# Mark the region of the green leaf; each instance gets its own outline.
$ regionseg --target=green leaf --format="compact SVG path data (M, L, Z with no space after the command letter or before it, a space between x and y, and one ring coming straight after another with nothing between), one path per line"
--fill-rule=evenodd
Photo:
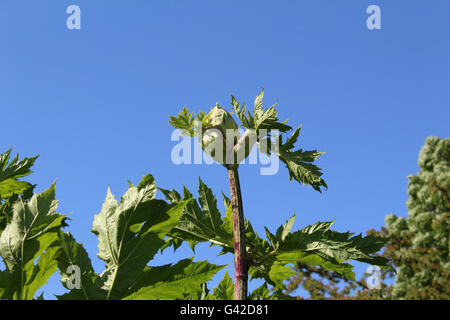
M60 300L98 300L105 299L107 294L106 290L102 289L103 282L93 268L88 254L81 243L76 242L71 234L60 231L59 236L60 250L60 254L58 258L58 266L61 276L61 281L66 288L71 290L67 293L56 297ZM79 287L77 289L74 277L78 275L72 270L74 266L80 269Z
M194 262L190 259L180 260L176 265L168 265L157 267L146 267L143 274L136 282L132 284L131 291L135 292L123 298L126 300L143 300L166 299L185 299L186 296L196 294L202 292L202 284L208 281L219 271L226 266L214 265L206 261Z
M205 214L203 215L209 217L210 221L209 221L215 233L221 233L223 230L221 226L222 222L221 215L217 207L217 202L216 198L213 194L211 189L206 186L200 178L199 181L199 200L202 210Z
M302 126L301 124L291 135L286 141L284 144L284 149L287 150L291 150L294 148L299 136Z
M328 188L325 182L321 177L323 174L320 168L311 163L325 153L314 150L312 151L305 151L301 150L293 151L294 145L297 141L301 127L299 127L283 145L281 138L279 142L280 144L278 148L276 146L272 146L272 151L276 153L279 157L287 166L289 173L289 178L290 180L294 179L303 184L310 185L317 191L321 192L321 187Z
M231 200L222 193L226 214L222 218L220 212L217 208L217 201L211 190L200 179L199 190L199 194L201 198L202 208L193 198L192 193L184 187L184 199L190 199L194 200L186 206L184 214L180 220L179 224L171 231L171 238L168 245L173 245L176 249L180 244L178 241L186 241L193 249L199 242L209 242L213 245L218 245L222 246L222 251L220 254L230 253L234 252L233 237L233 226ZM249 222L245 220L247 242L251 243L254 247L261 251L263 247L267 247L267 241L259 238Z
M259 129L272 130L278 130L282 132L286 132L292 129L290 126L286 125L286 121L280 123L277 116L279 112L275 108L278 103L276 103L268 109L264 109L263 106L264 89L262 89L255 99L254 106L254 129L258 131Z
M225 225L226 231L224 225L220 212L217 207L217 199L213 194L211 189L206 186L200 178L199 180L199 201L200 205L194 200L187 204L184 213L176 227L172 229L171 236L174 238L189 242L193 249L197 243L204 242L210 242L214 245L219 245L233 249L233 238L232 233L229 233L229 226ZM185 199L192 199L192 194L184 187Z
M320 168L312 163L324 153L316 150L309 151L297 150L293 150L300 134L301 126L294 131L283 145L282 139L283 135L279 136L272 132L274 130L285 133L293 128L285 124L287 121L279 122L278 117L278 112L275 108L277 103L265 110L263 106L264 89L256 97L254 105L254 118L249 112L247 117L245 111L245 105L241 106L233 96L231 103L237 116L245 127L256 131L258 146L260 151L268 155L272 152L278 155L281 161L285 163L289 172L289 180L294 179L303 184L310 185L316 190L320 192L322 187L327 188L325 181L320 177L323 175ZM265 133L260 130L266 130ZM272 141L274 138L276 142Z
M288 279L295 275L296 273L291 269L293 268L283 265L285 264L278 261L275 261L271 266L271 267L268 273L268 278L274 285L277 290L283 290L285 287L283 281Z
M2 274L7 276L7 282L4 287L3 298L10 299L31 300L38 289L47 282L48 278L56 271L56 256L59 251L55 243L58 238L58 232L63 225L64 216L56 212L57 204L55 197L55 183L50 188L40 194L35 194L28 203L21 199L14 204L11 222L6 227L0 236L0 254L6 266L6 271Z
M17 180L20 178L28 175L33 172L30 169L33 165L38 156L30 158L25 158L19 161L18 155L14 158L8 163L10 158L11 150L8 150L7 152L0 154L0 198L6 198L10 197L15 194L17 195L21 194L32 185L27 182Z
M206 297L210 300L233 300L234 296L234 286L233 282L231 278L228 274L228 269L225 273L224 277L217 287L213 289L213 294Z
M243 126L248 129L255 129L255 126L253 117L248 112L248 118L246 115L246 107L244 102L241 108L240 104L232 94L231 96L231 103L237 116L242 123Z
M33 172L30 169L34 163L38 156L30 158L25 158L19 162L19 157L18 155L8 164L11 152L11 149L6 152L0 155L0 181L2 181L11 178L17 178L26 176Z
M0 182L0 194L1 198L5 198L10 197L15 194L21 194L31 186L28 182L23 181L19 181L13 178L12 178L1 181Z
M191 294L186 294L185 296L185 300L207 300L207 297L210 291L208 288L206 283L202 283L204 284L201 284L201 290Z
M184 106L184 108L178 113L176 117L174 116L170 116L169 124L173 126L174 128L182 130L181 131L182 135L187 136L191 136L191 137L195 136L195 131L194 124L195 118L193 115L193 113L188 110L186 106Z
M277 240L283 242L286 238L289 233L295 221L295 213L291 218L287 220L283 226L281 226L277 229L276 236Z
M278 248L279 243L273 234L265 227L264 226L265 230L266 236L267 237L269 241L271 246L275 248L275 249Z
M249 300L296 300L296 298L284 294L280 291L276 291L271 294L268 287L267 282L265 282L265 283L253 291L249 297Z
M182 199L179 193L175 190L168 190L161 188L158 187L158 188L164 195L167 201L168 201L171 203L177 203L182 201Z
M154 198L156 194L157 189L154 178L151 174L145 174L142 179L139 183L138 186L138 190L140 190L144 188L146 189L146 193L147 197L152 198Z
M322 234L330 229L333 224L334 224L335 220L331 221L325 222L318 222L312 225L310 225L300 230L300 233L309 234L318 234L322 235ZM346 239L348 237L347 235Z
M231 200L222 192L223 202L226 209L226 211L225 215L222 220L223 222L223 228L228 235L233 235L233 216Z
M104 287L108 292L107 299L121 299L126 290L147 264L165 243L163 239L178 222L188 201L183 202L173 205L168 205L165 201L154 199L155 193L154 181L146 176L137 187L131 186L121 198L120 204L116 201L109 189L100 213L95 215L92 232L99 238L99 250L98 257L106 262L106 268L101 278L105 280Z
M316 252L317 253L311 253L299 250L294 250L287 252L282 252L275 256L275 261L285 265L288 264L295 264L298 262L309 265L321 266L323 268L327 270L333 271L342 276L350 280L355 280L355 276L353 272L353 266L347 263L339 262L331 258Z
M101 212L94 217L93 232L99 237L99 257L106 262L106 268L100 276L94 271L87 253L81 244L77 243L69 233L59 232L60 252L58 263L64 286L71 290L67 293L57 297L62 300L71 299L187 299L195 297L203 297L207 295L205 284L217 272L225 266L210 265L207 261L193 263L192 259L182 260L175 264L156 267L147 266L148 262L152 259L155 253L165 245L164 239L179 221L186 207L193 199L180 200L176 192L162 192L174 200L171 206L164 201L155 199L156 187L152 176L146 174L137 187L129 182L129 188L118 203L109 190ZM80 279L78 288L69 288L73 282L71 266L78 266ZM210 198L206 191L205 197Z
M237 101L234 96L231 95L231 103L235 112L235 113L245 128L255 130L259 136L259 130L262 129L269 131L272 130L278 130L282 132L286 132L292 129L290 126L286 125L286 121L280 122L278 118L278 112L275 108L277 103L265 110L263 106L264 89L262 89L260 93L255 98L254 104L253 117L250 112L246 110L245 104L241 106ZM260 137L261 139L264 137Z
M391 268L386 259L371 255L382 248L385 240L372 236L364 237L360 235L353 237L350 232L340 233L329 229L334 222L319 222L292 233L286 233L293 223L293 217L278 229L275 236L269 230L265 230L270 242L269 248L254 250L257 254L253 254L256 262L251 267L249 271L251 279L262 278L279 290L284 286L283 281L293 275L290 265L295 265L299 262L309 265L315 265L334 272L350 280L356 280L353 271L353 266L345 262L354 260L384 267ZM258 241L253 240L250 244Z
M29 280L25 282L25 286L23 288L22 299L28 300L32 300L37 290L47 283L48 279L54 274L57 269L57 257L59 253L59 247L50 247L43 252L39 257L36 266L29 264L27 267L26 273L30 274Z
M256 97L254 103L254 111L255 119L259 118L263 113L264 111L263 107L264 89L262 89L258 95Z
M346 261L350 259L369 258L368 254L361 250L355 247L354 243L349 240L350 233L340 233L329 230L333 222L320 222L290 234L280 247L280 252L285 252L301 250L307 252L319 253L323 257L327 257L331 260L342 261Z

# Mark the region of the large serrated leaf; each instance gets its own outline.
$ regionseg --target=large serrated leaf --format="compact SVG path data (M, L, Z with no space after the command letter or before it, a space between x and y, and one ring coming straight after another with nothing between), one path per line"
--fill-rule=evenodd
M290 220L286 225L279 227L275 236L267 230L265 230L272 246L263 252L255 259L256 263L251 266L249 273L252 278L263 278L269 283L279 289L283 288L283 280L293 275L289 270L289 266L293 266L300 262L309 265L316 265L328 270L333 271L342 276L350 280L355 280L355 276L352 270L353 266L345 262L350 260L354 260L380 266L386 268L390 268L386 259L371 255L379 250L383 246L384 240L373 236L362 237L361 235L353 237L350 232L340 233L329 229L334 221L326 222L319 222L284 236L282 241L283 228L291 224Z
M169 265L158 267L147 267L139 279L131 287L132 294L123 298L126 300L142 300L165 299L185 299L186 296L193 295L202 291L202 284L212 279L211 277L226 266L214 265L206 261L194 262L190 259L180 260L176 265Z
M7 225L0 237L0 254L6 266L6 271L2 274L7 276L7 283L4 282L3 299L32 300L37 290L47 282L49 277L56 271L56 257L59 251L57 247L58 232L63 225L64 216L56 212L57 204L55 197L55 183L50 188L40 194L35 194L28 203L20 199L14 204L11 222Z
M137 187L131 185L118 204L109 189L100 213L95 216L92 230L99 240L99 257L106 262L106 269L102 275L104 282L104 289L108 291L107 299L121 299L127 289L157 252L165 243L164 238L178 222L183 213L183 209L189 201L184 201L174 205L168 205L165 201L154 199L156 187L153 180L146 176Z
M71 290L67 293L56 297L60 300L98 300L105 299L107 295L107 291L102 288L102 281L98 275L94 270L87 252L81 244L75 241L72 235L61 231L59 234L60 252L58 259L58 266L61 276L61 281L66 288ZM80 275L74 274L74 268L78 268ZM77 288L75 281L79 281ZM75 276L79 276L79 279L74 279Z
M312 163L324 153L316 150L308 151L299 150L293 151L295 143L296 143L300 132L301 126L294 131L290 138L289 137L283 145L281 140L279 141L280 145L271 147L273 152L274 152L279 156L280 160L284 162L288 168L290 180L294 179L303 184L310 185L317 191L321 192L321 187L327 188L325 181L320 177L323 175L320 168Z
M213 194L211 189L206 186L200 178L199 181L199 201L200 205L192 198L192 194L184 187L184 199L193 199L190 203L186 205L185 212L180 221L171 233L172 237L185 241L190 242L192 249L197 243L204 242L210 242L215 245L220 245L229 248L233 248L233 242L232 234L229 227L222 219L220 212L217 207L217 202L216 198Z

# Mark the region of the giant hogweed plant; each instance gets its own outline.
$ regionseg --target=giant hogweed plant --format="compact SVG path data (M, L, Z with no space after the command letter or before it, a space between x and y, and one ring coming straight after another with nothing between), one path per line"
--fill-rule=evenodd
M243 209L243 197L238 174L239 164L250 155L252 148L256 145L259 151L267 155L275 154L287 167L290 180L294 179L302 184L308 185L318 192L327 187L320 169L313 162L324 153L315 150L307 151L295 148L300 132L301 126L294 130L284 121L279 121L275 103L269 108L263 108L264 89L255 98L253 113L248 110L245 103L241 104L231 95L232 111L228 112L217 104L209 113L201 112L195 115L185 107L175 116L171 116L169 122L174 128L180 129L183 136L197 137L202 149L227 170L230 192L230 198L222 194L226 212L223 218L217 207L217 201L211 190L200 180L198 201L191 201L184 209L185 213L178 224L170 233L170 242L176 249L183 241L187 241L192 247L201 242L222 246L222 253L234 253L234 285L227 273L219 286L221 298L239 300L248 298L248 280L260 278L265 280L264 284L249 296L254 299L279 299L290 298L282 293L284 286L283 281L296 274L290 266L300 263L320 266L353 281L355 277L349 260L354 260L386 268L390 268L386 259L373 255L385 245L385 239L369 236L355 235L349 232L341 233L330 229L334 221L320 222L292 232L295 215L288 220L273 233L265 229L266 239L261 238L252 227L251 223L245 219ZM174 204L194 198L185 187L182 196L177 192L161 189L168 201ZM241 136L233 114L237 117L245 131ZM268 285L272 287L273 295L269 294Z
M315 151L294 150L301 128L296 129L288 138L283 137L293 128L278 120L275 106L264 110L262 103L263 91L256 98L252 115L232 97L233 111L247 131L242 135L235 132L229 142L221 138L227 129L238 129L232 114L217 106L207 114L200 112L195 118L186 108L175 117L171 117L170 123L188 136L198 136L203 149L226 168L230 187L230 198L222 193L225 213L221 215L213 191L200 178L197 199L185 186L181 192L157 187L152 175L145 175L136 187L130 181L128 190L117 200L109 190L99 213L94 216L92 231L98 238L98 256L106 264L102 273L95 272L87 251L65 229L70 218L57 212L58 203L55 199L55 184L41 193L33 193L35 186L20 179L29 174L36 157L19 160L17 156L9 162L11 150L0 155L0 253L4 266L0 273L0 299L42 299L43 295L36 294L55 272L60 271L62 285L68 290L57 299L258 299L293 299L283 292L283 282L295 274L291 266L300 263L316 265L335 272L351 280L355 278L349 259L386 267L389 261L374 255L385 243L384 239L371 236L363 237L331 230L332 222L320 222L296 231L291 231L295 217L289 219L273 233L266 229L266 239L259 236L243 213L242 196L238 173L239 163L247 157L254 145L269 156L273 152L286 164L290 178L311 186L319 192L326 186L319 168L312 163L323 153ZM173 246L175 250L186 241L194 249L197 244L204 242L222 247L221 254L232 253L235 257L235 282L227 274L211 293L205 284L225 266L187 259L161 266L150 266L155 254ZM264 284L248 295L247 285L249 279L264 279ZM155 198L158 189L163 193L165 200Z

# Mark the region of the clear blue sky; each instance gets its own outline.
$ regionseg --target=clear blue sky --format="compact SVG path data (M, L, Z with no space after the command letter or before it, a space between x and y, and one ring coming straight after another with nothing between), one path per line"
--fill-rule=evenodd
M450 0L418 1L344 0L338 1L173 1L44 0L40 1L0 0L0 152L12 147L23 156L41 155L29 179L42 191L56 178L60 213L72 213L71 231L86 247L97 271L103 270L103 262L97 258L97 239L90 231L94 214L99 213L108 184L117 197L127 188L127 179L136 182L146 173L152 173L160 187L181 189L182 183L195 192L199 175L219 196L221 191L229 192L225 170L219 166L197 165L176 166L169 160L172 147L168 117L187 104L194 111L210 109L217 101L223 106L229 106L229 93L251 105L260 87L266 88L266 106L278 99L281 119L288 118L293 126L303 123L300 146L327 152L318 163L330 188L323 195L289 180L287 170L283 168L275 176L260 176L258 166L244 166L241 170L245 214L260 234L264 234L263 226L274 229L296 212L295 229L320 220L336 219L335 230L362 232L383 226L385 215L391 213L406 216L407 176L418 171L417 158L426 136L448 137L450 133ZM66 29L66 7L72 4L80 5L82 13L82 30ZM219 249L200 246L196 259L232 265L232 256L215 257ZM372 4L380 5L382 30L368 30L366 8ZM193 255L184 246L176 255L159 256L151 263L160 264ZM49 283L52 293L62 293L57 274ZM213 279L220 281L223 272ZM366 267L358 266L360 274Z

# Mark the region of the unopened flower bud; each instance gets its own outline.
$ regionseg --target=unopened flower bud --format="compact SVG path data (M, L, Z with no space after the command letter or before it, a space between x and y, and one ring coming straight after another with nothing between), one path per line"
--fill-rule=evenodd
M203 123L202 134L200 143L203 150L207 153L217 162L224 165L236 165L246 158L247 158L256 140L256 135L252 134L248 131L242 138L241 136L238 127L231 114L216 104L216 105L207 116L205 116Z
M237 130L238 128L237 124L236 123L230 113L223 109L217 104L216 105L207 116L208 122L208 126L203 129L216 128L220 130L221 130L223 134L226 134L226 130L228 129Z

